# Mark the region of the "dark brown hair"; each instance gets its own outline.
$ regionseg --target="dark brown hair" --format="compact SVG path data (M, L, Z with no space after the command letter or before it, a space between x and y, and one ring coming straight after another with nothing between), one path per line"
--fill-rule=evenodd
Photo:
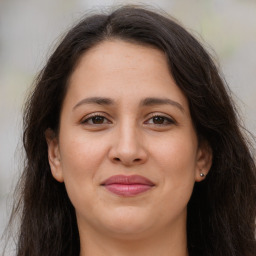
M255 234L256 200L256 184L255 163L246 138L240 126L234 105L231 99L230 93L210 56L197 40L173 19L142 7L124 6L108 14L93 15L82 20L69 31L52 55L36 80L34 89L26 105L24 117L24 134L23 141L26 154L25 168L18 186L21 190L19 203L14 208L14 214L21 211L21 223L17 248L17 256L44 256L79 255L80 246L79 241L79 236L74 209L68 197L63 183L59 183L52 177L48 161L47 146L45 138L45 129L50 128L58 132L60 112L70 76L83 53L100 42L111 38L115 38L136 43L154 46L164 52L167 58L171 73L179 87L187 97L192 117L199 139L207 140L213 150L213 163L207 178L202 182L196 183L188 207L187 230L189 256L254 256L256 251Z

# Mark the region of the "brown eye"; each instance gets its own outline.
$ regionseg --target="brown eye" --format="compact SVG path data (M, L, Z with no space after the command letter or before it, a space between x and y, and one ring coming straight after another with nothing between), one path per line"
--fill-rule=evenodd
M89 117L82 121L82 124L95 125L105 124L109 123L109 121L106 117L98 115L93 116Z
M165 118L160 116L157 116L153 117L153 123L156 124L163 124L165 120Z
M149 119L148 120L146 123L152 125L157 125L161 126L162 124L162 126L174 124L176 122L170 118L164 116L158 115L156 115L154 116Z
M105 118L101 116L96 116L91 118L93 124L100 124L104 123L104 120Z

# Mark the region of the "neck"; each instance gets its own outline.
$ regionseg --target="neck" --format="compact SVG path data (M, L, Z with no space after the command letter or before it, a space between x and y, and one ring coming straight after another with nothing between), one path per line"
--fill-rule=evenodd
M154 235L148 235L138 236L132 235L132 237L125 237L121 235L113 236L109 234L101 233L96 233L92 230L86 228L86 233L79 229L80 235L80 241L81 245L80 252L80 256L131 256L129 255L138 256L156 256L154 255L163 256L188 256L187 246L186 229L185 223L182 227L178 224L177 228L173 227L171 229L167 227L158 232L154 232Z

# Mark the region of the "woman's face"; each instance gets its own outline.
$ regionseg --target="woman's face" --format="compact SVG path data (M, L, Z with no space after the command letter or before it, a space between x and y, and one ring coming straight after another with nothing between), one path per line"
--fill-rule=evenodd
M209 150L199 144L191 118L187 99L174 81L169 71L165 55L160 50L118 40L103 42L86 52L80 60L70 79L69 86L62 108L60 122L60 129L58 138L52 138L48 133L47 137L49 153L49 160L53 176L60 182L64 182L69 196L76 212L79 230L91 230L105 234L116 236L143 235L162 231L185 229L187 204L191 195L195 181L201 181L200 173L206 174L211 165L211 158Z

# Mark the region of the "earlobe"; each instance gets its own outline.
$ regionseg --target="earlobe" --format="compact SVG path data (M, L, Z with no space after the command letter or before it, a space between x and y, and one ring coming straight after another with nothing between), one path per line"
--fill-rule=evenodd
M64 181L62 172L60 155L59 146L58 140L55 134L52 130L48 128L45 132L45 137L47 142L48 148L48 159L51 170L51 172L53 176L57 181L62 182Z
M195 181L198 182L199 182L205 179L212 165L212 151L211 147L207 141L202 141L199 146L197 154L197 163L195 177Z

